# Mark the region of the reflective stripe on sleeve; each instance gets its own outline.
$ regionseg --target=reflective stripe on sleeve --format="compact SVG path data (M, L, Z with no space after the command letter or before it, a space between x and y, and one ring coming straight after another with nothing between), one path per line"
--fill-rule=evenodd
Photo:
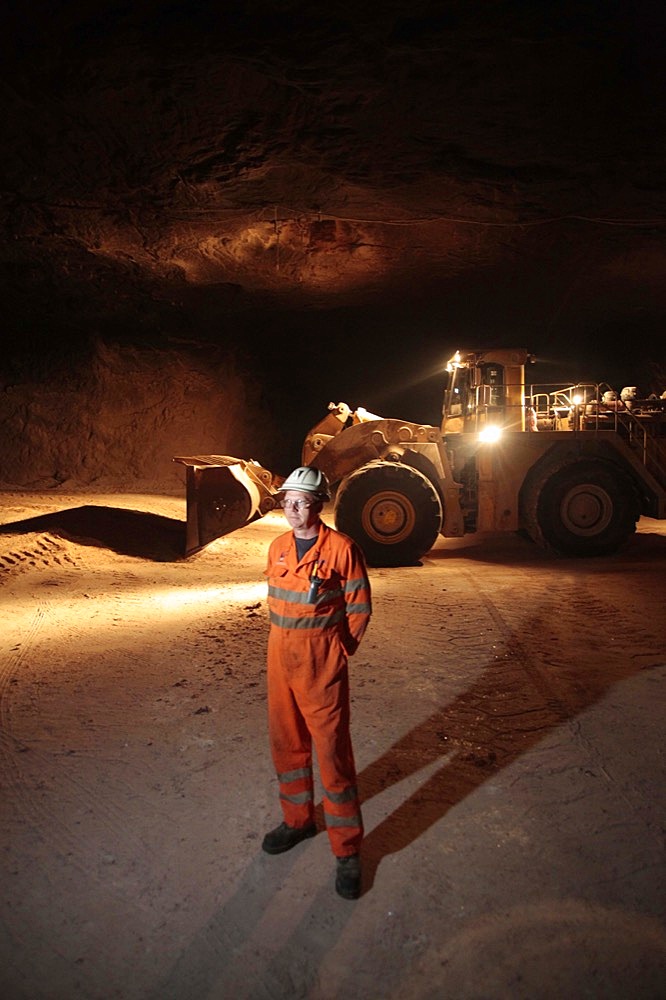
M356 613L370 615L372 610L370 605L367 603L351 603L347 605L347 613L350 614Z

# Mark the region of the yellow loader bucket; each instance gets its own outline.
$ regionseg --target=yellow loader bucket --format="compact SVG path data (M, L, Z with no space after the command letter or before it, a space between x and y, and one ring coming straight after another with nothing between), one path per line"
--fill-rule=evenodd
M175 457L173 461L183 464L187 470L187 516L185 554L190 555L199 550L212 541L237 529L264 515L275 507L274 497L284 479L265 469L253 460L246 460L229 456L207 455L208 456Z

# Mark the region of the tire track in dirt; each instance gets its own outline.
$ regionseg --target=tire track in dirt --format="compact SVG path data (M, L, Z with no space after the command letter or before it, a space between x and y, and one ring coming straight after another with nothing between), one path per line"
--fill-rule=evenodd
M505 655L524 675L542 700L544 712L552 719L547 729L561 722L570 722L604 696L613 684L663 659L663 643L656 631L646 627L643 617L630 609L622 607L605 591L601 596L579 580L573 598L571 578L564 575L561 569L546 574L511 566L511 585L502 587L499 580L481 579L464 566L462 572L477 591L479 599L504 636ZM571 638L576 635L577 655L574 661L570 655ZM516 604L515 596L521 592L529 595L524 604ZM511 683L507 675L502 684ZM592 747L585 750L594 756Z
M477 712L473 753L482 752L481 760L493 764L512 759L547 733L570 717L572 709L566 690L541 670L533 660L522 637L526 608L517 609L518 622L512 621L500 604L500 591L484 583L480 574L463 566L457 584L464 579L477 605L492 623L497 640L486 652L487 668L475 691L468 692L466 696ZM514 580L512 587L514 603L516 587Z
M394 602L405 621L400 644L390 649L391 658L402 657L408 666L400 680L417 698L402 701L400 719L406 730L393 747L410 770L409 759L420 760L424 752L433 761L443 753L457 749L474 756L480 766L513 756L519 742L532 742L571 714L564 693L534 668L520 639L519 627L510 623L490 594L481 586L478 575L462 565L446 569L446 577L434 566L425 587L422 576L409 597L403 576L383 582L377 604L391 614ZM429 718L423 718L423 693L434 708Z
M532 651L531 658L526 658L527 664L537 661L556 669L567 664L566 659L558 655L560 645L566 647L565 641L575 634L581 659L585 656L591 667L602 665L608 667L609 660L618 655L627 655L633 660L663 656L665 645L662 630L650 626L650 620L643 611L639 612L618 602L607 587L601 595L592 591L588 583L578 581L576 586L561 573L551 572L545 580L541 574L511 566L511 588L493 587L491 583L477 582L479 593L516 637L529 631L526 637ZM556 683L553 674L542 672L543 682L552 685ZM515 595L518 590L526 595L524 604L516 604ZM660 620L656 602L654 623Z
M393 639L390 649L380 641L377 654L392 666L398 660L397 679L385 708L400 728L382 754L363 769L358 780L367 801L406 778L420 783L370 834L369 842L377 857L395 852L413 840L414 815L419 816L420 833L436 823L452 808L494 775L530 752L551 735L565 728L564 741L578 746L579 757L611 780L577 718L605 696L611 686L642 668L643 657L657 658L660 647L655 631L646 633L639 609L624 614L617 601L594 589L595 579L541 566L471 567L467 561L455 559L429 569L428 577L399 575L379 579L375 589L377 612L367 638L385 614L392 620L385 633ZM622 638L610 655L603 642L609 630ZM423 679L435 665L433 682L424 688ZM416 779L426 764L431 768L429 775ZM397 632L394 621L399 615L405 626ZM610 594L620 596L620 578ZM576 585L576 600L572 600L572 578Z
M543 706L554 718L563 720L571 714L572 707L566 688L558 684L554 678L539 667L533 655L528 652L527 643L520 637L525 630L525 621L529 614L524 607L517 609L500 608L501 592L496 588L491 592L481 581L478 575L474 575L467 568L463 568L463 573L469 580L486 612L495 624L502 639L504 650L502 657L513 664L523 672L542 700ZM531 602L533 607L541 607L539 597L533 596ZM516 584L515 578L511 588L512 598L515 603ZM535 632L535 626L531 625L530 632Z
M0 582L4 583L12 575L37 569L61 569L79 566L83 561L72 557L71 547L47 534L26 538L24 545L15 545L0 553Z
M71 817L83 813L92 814L112 840L135 852L144 851L146 847L128 826L126 813L117 803L119 796L101 798L95 782L87 780L83 775L84 758L79 754L71 754L65 749L42 750L32 741L24 741L15 735L11 704L14 685L21 673L21 669L30 659L39 657L38 648L45 630L52 631L57 625L55 612L51 604L43 602L35 612L25 633L13 647L9 656L0 657L0 784L3 788L6 801L11 802L14 822L20 826L28 826L36 838L62 856L68 856L80 872L86 869L76 858L85 856L86 851L80 851L82 835L71 824ZM62 722L73 706L61 698L58 703L58 721ZM49 716L38 719L44 728L48 728ZM68 619L67 626L69 639L73 632ZM34 712L39 714L39 702L34 705ZM100 768L95 764L92 773L97 774Z
M444 572L436 565L429 566L427 582L420 576L412 597L404 580L394 586L389 576L382 581L380 602L392 612L394 603L405 623L402 639L392 655L404 650L414 666L440 664L439 679L430 690L443 693L445 703L439 711L449 744L488 756L484 748L493 747L497 758L515 755L519 742L532 743L590 706L615 682L641 669L642 663L658 660L664 645L656 629L647 628L641 614L622 607L615 592L595 593L595 577L573 576L560 565L553 567L486 567L483 574L461 559L448 563ZM422 670L414 669L407 681L414 690L424 690ZM450 701L447 689L452 682L465 687ZM571 635L575 635L579 657L571 659ZM616 636L616 645L607 639Z
M530 593L531 607L538 610L525 640L518 637L519 630L524 627L525 611L507 603L501 591L487 582L479 583L479 594L492 616L505 625L515 662L548 702L552 711L561 715L555 725L566 725L569 733L567 740L590 773L600 777L626 805L627 815L633 814L635 806L631 793L616 778L603 750L589 734L588 725L578 719L607 694L613 686L643 670L662 665L666 657L658 595L654 595L654 615L650 619L642 607L624 606L616 598L621 595L622 581L618 582L618 591L606 586L602 593L590 589L590 582L578 580L574 600L570 579L560 572L552 572L544 582L535 581L534 574L511 567L512 582L508 592L509 601L514 600L516 592ZM571 638L575 634L578 654L574 660L571 655ZM662 843L656 831L652 831L660 847Z
M563 631L574 621L593 649L600 649L603 643L620 638L622 645L634 647L632 657L663 652L666 647L661 620L660 602L655 602L656 617L650 619L649 610L637 611L620 603L606 590L602 596L592 592L588 587L578 590L572 600L570 585L563 581L558 581L550 587L551 600L557 605L559 618L562 608L565 613L562 619ZM638 649L644 649L646 654L639 654Z
M40 634L49 616L50 608L47 603L42 603L33 616L26 632L12 648L10 654L0 658L0 765L0 784L5 790L5 799L11 801L18 823L27 823L39 836L44 828L48 829L49 813L40 808L40 804L31 791L23 769L19 764L19 755L28 752L28 746L15 736L12 723L11 702L12 688L22 665L39 641Z

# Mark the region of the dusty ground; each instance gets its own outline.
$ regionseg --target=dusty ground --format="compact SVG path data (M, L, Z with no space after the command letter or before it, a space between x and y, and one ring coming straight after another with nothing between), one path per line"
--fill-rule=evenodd
M267 628L262 570L266 547L284 523L274 514L186 560L179 558L185 502L179 497L4 493L0 542L2 641L0 676L2 819L0 991L7 1000L270 998L619 998L661 998L666 990L663 707L666 693L666 525L646 520L624 553L601 561L552 560L518 536L440 542L421 567L372 571L376 614L352 666L354 735L366 826L364 895L357 903L340 900L333 891L333 864L324 834L277 859L260 852L261 835L278 817L275 781L267 752L263 658Z

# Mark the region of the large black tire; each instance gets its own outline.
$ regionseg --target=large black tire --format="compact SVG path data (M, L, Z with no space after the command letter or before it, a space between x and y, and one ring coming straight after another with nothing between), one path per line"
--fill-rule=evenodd
M424 474L410 466L387 462L373 462L357 470L341 483L337 493L334 511L336 527L354 539L362 549L370 566L391 566L414 565L433 545L441 529L442 521L442 505L436 489Z
M560 553L571 556L597 556L609 554L621 547L634 532L639 513L638 505L631 482L620 470L598 461L581 461L567 464L552 474L541 487L537 500L536 517L540 531L547 544Z

